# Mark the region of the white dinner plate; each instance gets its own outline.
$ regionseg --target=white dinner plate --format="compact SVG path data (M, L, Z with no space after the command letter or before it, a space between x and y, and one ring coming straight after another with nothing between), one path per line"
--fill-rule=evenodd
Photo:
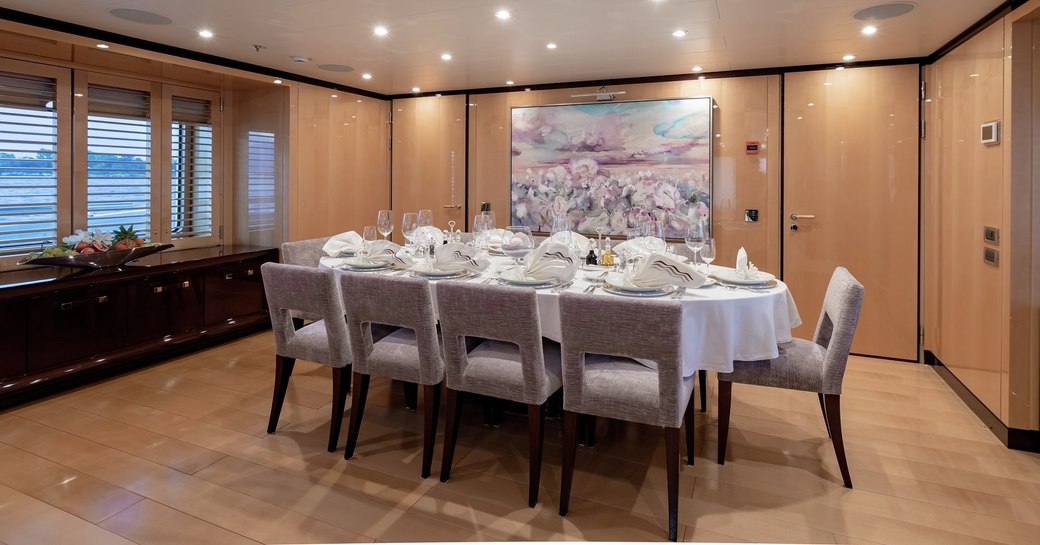
M611 294L633 297L659 297L668 295L674 292L676 288L673 286L667 286L645 291L633 291L622 289L607 282L603 287L604 291Z
M607 273L605 280L612 288L623 291L635 293L641 293L658 292L663 290L667 287L653 287L639 286L632 284L625 279L623 273L615 272Z
M504 271L499 277L501 281L512 285L534 287L548 287L557 285L560 283L553 280L537 279L524 276L520 268L514 268Z
M356 269L370 270L388 268L390 263L386 262L374 262L354 257L356 258L349 258L344 261L344 265L349 268Z
M445 277L459 277L468 273L465 269L460 270L458 269L451 270L433 269L414 267L413 266L412 271L421 276L434 278Z
M774 275L763 271L753 271L747 277L740 274L734 269L723 267L711 267L711 275L722 282L740 285L756 285L765 284L776 279Z

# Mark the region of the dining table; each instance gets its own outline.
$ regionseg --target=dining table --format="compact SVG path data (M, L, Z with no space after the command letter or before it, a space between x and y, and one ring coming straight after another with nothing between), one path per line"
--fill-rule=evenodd
M779 356L778 345L792 341L792 330L802 323L794 300L786 284L778 279L767 287L752 287L721 282L711 278L728 268L716 265L709 265L709 282L698 288L691 288L643 300L679 303L682 307L682 352L683 376L688 377L700 370L733 372L733 361L752 361L773 359ZM621 299L638 294L625 295L604 290L601 270L586 270L583 265L571 282L536 290L542 336L560 343L562 335L559 301L561 292L584 293L591 297ZM442 282L463 282L484 285L508 284L500 275L517 266L511 258L493 255L488 258L490 265L482 272L449 279L433 276L427 277L431 284ZM320 267L357 274L380 274L394 276L423 276L417 272L404 269L349 269L344 258L326 256L320 259ZM437 312L436 289L432 289L434 313ZM651 367L653 362L640 362Z

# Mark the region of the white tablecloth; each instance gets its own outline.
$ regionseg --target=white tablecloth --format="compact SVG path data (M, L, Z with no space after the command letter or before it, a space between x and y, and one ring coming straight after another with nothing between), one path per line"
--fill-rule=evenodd
M801 319L788 287L780 281L777 286L768 290L732 290L719 286L689 289L679 301L683 308L683 376L690 376L700 369L731 373L734 360L763 360L778 357L778 344L791 341L791 329L801 325ZM543 336L556 341L561 341L561 329L558 293L544 289L538 291L538 304ZM479 283L489 277L497 277L500 272L513 265L509 258L491 257L492 265L481 277L465 280L441 280ZM579 272L568 292L581 292L592 282L586 279L584 271ZM322 257L322 266L335 268L342 263L342 259ZM611 298L623 297L597 289L592 296ZM645 299L651 301L676 301L667 297ZM436 312L436 293L433 289L434 307ZM382 274L376 271L361 274Z

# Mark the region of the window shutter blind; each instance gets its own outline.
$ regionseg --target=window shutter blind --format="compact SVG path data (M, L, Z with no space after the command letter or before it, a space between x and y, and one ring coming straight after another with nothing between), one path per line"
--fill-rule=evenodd
M110 231L121 225L131 226L147 239L151 232L151 143L150 96L149 92L91 84L88 89L87 144L88 151L87 228Z
M173 96L171 103L172 110L171 147L171 238L176 239L213 236L213 130L211 116L212 106L210 100Z
M248 219L247 223L249 231L254 232L274 229L276 216L275 189L276 180L275 147L275 134L270 132L249 131L247 144L248 164L247 196L248 206Z
M55 243L58 237L57 228L58 211L57 206L58 180L57 163L58 137L58 120L54 105L57 93L57 81L52 78L5 72L0 72L0 255L18 254Z

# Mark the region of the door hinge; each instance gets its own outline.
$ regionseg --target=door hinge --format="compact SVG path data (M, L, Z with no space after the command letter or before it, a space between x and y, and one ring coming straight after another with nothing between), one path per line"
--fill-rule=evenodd
M926 98L926 81L922 80L921 82L920 80L920 100L925 100Z

